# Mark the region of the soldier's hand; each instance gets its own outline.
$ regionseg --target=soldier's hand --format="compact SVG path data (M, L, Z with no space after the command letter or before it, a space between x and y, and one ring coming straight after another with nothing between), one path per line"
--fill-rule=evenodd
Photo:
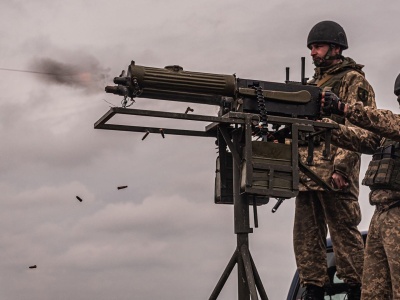
M337 95L332 92L328 91L322 93L321 106L322 113L325 115L337 114L338 115L344 115L346 105L341 100Z
M348 183L345 177L340 174L336 172L335 171L332 175L332 182L335 188L337 188L341 190L347 187L348 185Z

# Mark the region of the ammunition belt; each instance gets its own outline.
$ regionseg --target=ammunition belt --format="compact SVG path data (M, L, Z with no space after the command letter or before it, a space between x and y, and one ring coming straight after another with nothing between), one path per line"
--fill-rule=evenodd
M263 91L261 87L259 86L254 86L258 103L258 107L260 114L260 122L259 127L260 125L260 130L259 134L262 138L267 135L268 131L267 122L267 114L264 96L263 95Z

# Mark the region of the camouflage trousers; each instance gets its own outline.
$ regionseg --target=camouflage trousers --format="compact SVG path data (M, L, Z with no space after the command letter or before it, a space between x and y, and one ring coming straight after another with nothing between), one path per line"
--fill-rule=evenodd
M388 299L395 300L400 300L400 207L395 207L388 210L382 210L377 207L371 220L365 250L364 272L362 280L362 300L376 300L374 299L384 300Z
M361 219L361 214L359 204L353 197L345 198L346 194L341 194L329 192L311 191L306 192L300 192L296 199L295 217L293 235L294 249L297 266L299 273L301 284L313 284L318 286L322 286L330 281L327 274L326 241L328 227L336 258L337 276L346 282L361 283L361 279L363 266L363 255L364 245L362 237L357 227Z

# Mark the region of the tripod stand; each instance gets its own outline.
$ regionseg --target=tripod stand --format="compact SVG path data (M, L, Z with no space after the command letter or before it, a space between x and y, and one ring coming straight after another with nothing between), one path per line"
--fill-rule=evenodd
M209 300L217 299L229 276L236 264L237 264L238 276L238 300L244 300L249 299L254 300L258 299L257 288L262 300L268 300L267 295L262 283L258 272L249 250L249 234L253 231L249 224L249 202L247 196L240 194L240 170L239 168L240 162L234 161L233 166L233 198L234 206L234 225L235 233L237 236L237 247L211 295ZM238 145L239 142L239 138L238 134L233 134L233 145Z

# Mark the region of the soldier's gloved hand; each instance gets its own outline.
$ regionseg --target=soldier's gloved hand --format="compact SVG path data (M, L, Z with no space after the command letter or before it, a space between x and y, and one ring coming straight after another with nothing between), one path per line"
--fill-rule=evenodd
M339 189L342 190L349 186L347 179L339 173L335 172L332 175L332 183L334 187Z
M321 105L321 109L324 115L336 114L339 115L344 115L345 107L345 105L337 95L330 91L325 91L327 92L323 92L322 96Z

